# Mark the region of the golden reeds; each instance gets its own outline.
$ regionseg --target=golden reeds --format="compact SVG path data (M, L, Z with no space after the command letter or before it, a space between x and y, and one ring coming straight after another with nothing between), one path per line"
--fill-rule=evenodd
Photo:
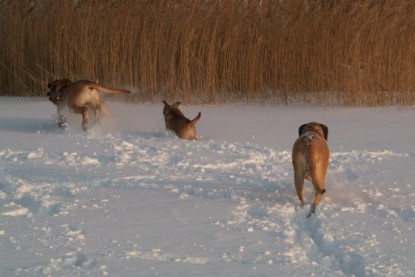
M130 0L108 1L86 0L32 0L10 1L2 0L0 4L0 95L38 96L44 95L47 82L56 78L85 79L95 80L109 85L133 88L138 92L129 100L140 101L179 100L196 103L225 103L234 101L288 103L298 102L323 105L414 105L415 67L415 2L403 0L323 0L319 1L299 0L280 1L276 0Z

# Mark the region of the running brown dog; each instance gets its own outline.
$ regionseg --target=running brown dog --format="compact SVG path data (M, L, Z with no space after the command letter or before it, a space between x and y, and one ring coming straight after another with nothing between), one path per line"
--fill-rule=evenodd
M67 121L62 113L65 108L69 108L70 111L81 114L83 118L82 121L82 127L85 132L87 129L90 109L95 115L95 122L99 122L99 116L103 106L100 98L99 91L116 94L125 93L130 93L130 91L122 89L112 89L98 83L86 80L81 80L73 82L68 79L59 79L51 82L47 85L50 90L46 93L50 101L57 106L58 118L58 123L60 127L64 127Z
M304 205L304 194L303 196L304 179L311 181L314 187L315 195L314 201L311 207L309 216L314 213L321 200L322 196L325 192L325 178L329 162L329 148L327 143L328 135L328 128L326 125L314 122L310 122L299 127L299 137L294 144L292 155L292 161L294 169L294 177L297 194L302 205Z
M176 102L170 106L166 101L163 100L164 106L163 113L166 125L166 129L170 130L176 133L180 139L193 140L197 140L196 134L196 130L195 125L201 117L200 111L197 116L193 120L189 120L189 119L185 117L178 107L182 102Z

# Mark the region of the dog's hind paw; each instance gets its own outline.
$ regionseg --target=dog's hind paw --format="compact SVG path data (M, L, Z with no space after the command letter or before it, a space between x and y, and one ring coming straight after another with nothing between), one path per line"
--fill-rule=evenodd
M312 214L315 214L316 206L317 205L312 204L310 208L310 211L307 217L307 218L311 217Z

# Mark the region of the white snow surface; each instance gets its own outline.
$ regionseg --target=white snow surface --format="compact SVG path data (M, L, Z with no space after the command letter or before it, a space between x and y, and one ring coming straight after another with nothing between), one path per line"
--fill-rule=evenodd
M199 106L181 106L183 113L191 119L201 110L202 116L197 125L199 141L183 141L165 130L161 104L132 104L117 102L107 102L111 114L102 119L101 124L82 132L80 115L73 115L72 124L65 130L59 129L55 121L56 109L47 99L0 97L0 276L415 276L415 147L414 108L357 108L249 105ZM329 127L328 141L331 152L331 159L326 181L326 193L315 214L307 218L313 195L312 184L305 181L307 205L301 209L295 192L291 159L291 148L298 135L298 126L311 121L321 122Z

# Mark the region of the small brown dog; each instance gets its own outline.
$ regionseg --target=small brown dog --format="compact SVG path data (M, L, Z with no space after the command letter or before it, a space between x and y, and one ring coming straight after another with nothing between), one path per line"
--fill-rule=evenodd
M46 93L50 101L57 106L58 118L58 123L60 127L64 127L67 121L62 113L65 108L69 108L72 112L81 114L83 118L82 125L84 131L87 129L89 116L89 109L91 109L95 116L95 121L99 123L99 116L102 109L102 104L100 98L99 91L116 94L123 93L131 93L127 90L121 89L112 89L91 81L81 80L73 82L67 79L59 79L51 82L47 85L50 90Z
M178 102L170 105L165 101L163 101L164 105L163 113L166 125L166 129L170 130L176 133L179 138L182 139L192 140L196 140L196 130L195 125L201 117L200 111L197 116L192 120L187 119L183 114L178 107L182 103Z
M294 144L292 155L292 161L294 169L294 177L297 194L302 205L304 205L304 197L303 193L304 179L311 181L314 187L315 194L315 198L310 210L309 216L314 213L317 206L320 203L322 196L325 192L325 178L329 162L329 148L327 143L328 135L328 127L323 124L313 122L312 122L299 126L299 137Z

